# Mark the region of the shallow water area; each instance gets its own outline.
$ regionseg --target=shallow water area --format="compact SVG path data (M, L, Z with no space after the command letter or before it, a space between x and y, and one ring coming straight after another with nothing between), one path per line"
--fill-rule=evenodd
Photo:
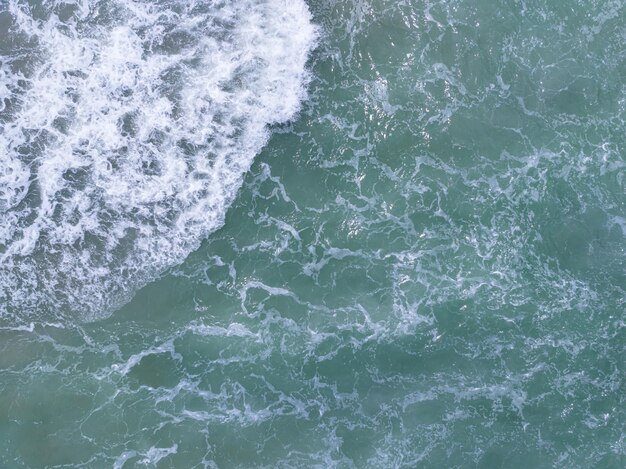
M624 467L626 463L625 405L626 167L626 8L609 0L511 2L345 0L310 2L296 22L295 2L210 2L184 8L176 1L159 2L156 13L141 2L110 2L125 11L100 18L56 15L75 29L65 30L35 7L28 13L61 37L81 33L80 47L92 44L90 64L112 64L99 59L114 43L123 50L116 73L127 70L135 88L126 102L122 90L108 111L75 103L59 91L55 103L83 123L62 132L42 118L55 143L40 144L13 126L34 119L35 96L15 104L0 139L18 170L23 164L32 172L22 180L3 166L0 203L18 198L21 181L40 181L45 158L67 158L80 169L71 179L49 177L68 186L54 193L63 200L95 201L80 213L96 216L94 225L73 225L75 217L28 218L1 233L2 283L12 300L0 320L0 467L240 467L433 468ZM72 87L108 102L111 96L85 83L114 76L103 66L74 77L57 61L44 69L46 44L24 45L27 55L0 66L10 96L28 97L44 84ZM52 286L54 257L37 264L55 242L60 256L77 266L82 247L93 247L87 277L75 270L79 288L16 298L12 281L28 292L26 278ZM248 68L224 71L224 101L215 98L215 53L199 54L196 32L209 29L220 59L235 54ZM259 51L251 40L249 61L234 53L242 47L233 31L245 37L260 24L266 25L257 38L261 44L290 43L277 55ZM121 144L133 144L124 158L108 137L78 158L78 134L93 141L107 122ZM119 246L94 249L116 228L105 221L113 206L129 230L121 230ZM76 246L52 235L68 225L97 230ZM182 194L201 167L217 192ZM118 24L122 19L151 27L126 30L83 31L81 24ZM138 112L137 128L125 137L110 113ZM27 224L40 227L34 250L19 256L9 246L23 246ZM128 286L125 305L110 311L107 285ZM43 203L0 210L4 218L21 209L42 213ZM233 117L234 134L224 129L214 110ZM95 163L112 155L119 159L119 171ZM43 78L21 85L17 75L36 72ZM286 81L266 88L278 65ZM190 101L176 95L181 72ZM295 31L309 33L310 42L290 41ZM273 22L291 29L282 36L272 32ZM53 7L79 11L87 1ZM212 172L226 148L223 173ZM23 156L16 145L21 138L30 146ZM10 2L13 17L26 3ZM182 141L193 137L202 142L190 148ZM177 257L161 243L180 246ZM223 185L214 174L233 174ZM146 218L159 206L163 218ZM171 164L171 173L149 166ZM92 273L90 265L113 266ZM155 141L154 128L168 135ZM26 35L9 38L27 44Z

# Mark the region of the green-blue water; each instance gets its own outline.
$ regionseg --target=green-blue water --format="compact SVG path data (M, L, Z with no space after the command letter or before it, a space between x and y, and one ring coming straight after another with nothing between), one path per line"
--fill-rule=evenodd
M272 136L247 172L221 227L208 235L186 259L134 293L131 301L108 317L91 310L92 323L63 310L87 283L58 282L51 290L68 289L46 308L5 293L9 307L0 320L0 467L319 468L626 468L626 7L622 1L598 0L432 0L322 0L307 2L319 38L308 60L310 84L299 114L287 123L272 124ZM9 12L0 14L1 53L16 39ZM27 283L16 256L12 270L1 271L10 286ZM126 264L105 274L127 279ZM155 257L176 244L153 245Z

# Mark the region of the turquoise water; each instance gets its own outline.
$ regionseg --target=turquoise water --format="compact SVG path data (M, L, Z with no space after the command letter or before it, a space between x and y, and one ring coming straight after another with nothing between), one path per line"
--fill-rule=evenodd
M431 468L626 467L626 179L626 8L621 1L379 1L290 1L176 2L89 1L73 3L21 1L0 2L1 110L0 236L0 467L210 467Z

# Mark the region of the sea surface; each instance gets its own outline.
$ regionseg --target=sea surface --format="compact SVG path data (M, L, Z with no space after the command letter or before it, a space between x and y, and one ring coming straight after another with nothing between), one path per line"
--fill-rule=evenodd
M0 468L626 468L626 3L615 0L0 0Z

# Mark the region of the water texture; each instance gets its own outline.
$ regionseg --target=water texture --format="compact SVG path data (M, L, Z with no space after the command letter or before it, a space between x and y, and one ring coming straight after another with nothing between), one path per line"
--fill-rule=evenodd
M252 160L267 140L267 124L283 122L293 116L304 93L305 62L316 35L304 3L278 0L194 3L182 2L85 1L80 4L49 2L30 4L14 1L8 4L7 62L3 65L5 116L0 146L3 155L0 191L2 276L0 298L21 316L71 311L81 319L96 319L125 301L136 288L185 258L206 235L222 224L224 214Z
M178 1L0 1L0 467L318 468L624 468L626 459L626 6L618 0L471 1L291 0Z

